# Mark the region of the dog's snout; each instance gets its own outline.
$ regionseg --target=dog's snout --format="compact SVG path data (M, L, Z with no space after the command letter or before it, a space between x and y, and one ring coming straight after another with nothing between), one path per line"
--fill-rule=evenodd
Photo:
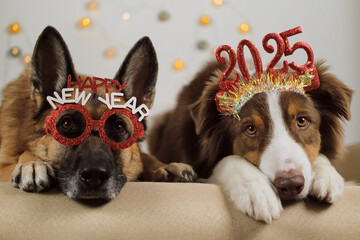
M83 183L90 189L95 189L100 187L106 183L111 177L112 173L111 169L114 167L114 163L112 159L106 150L106 146L102 143L96 138L91 137L82 144L79 154L76 159L76 161L78 164L78 172L79 180Z
M287 198L291 198L295 197L299 194L300 194L304 187L305 180L301 172L292 169L288 171L283 171L277 174L275 180L274 179L274 184L279 193L281 197Z
M85 168L80 174L80 179L85 183L91 187L98 187L102 185L108 180L110 176L110 172L108 169L104 168Z

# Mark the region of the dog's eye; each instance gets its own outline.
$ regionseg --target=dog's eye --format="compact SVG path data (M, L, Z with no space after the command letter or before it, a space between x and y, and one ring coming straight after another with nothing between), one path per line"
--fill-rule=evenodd
M131 126L131 120L127 121L127 117L121 114L114 114L110 116L109 116L105 122L104 127L105 133L106 135L110 140L118 143L127 141L131 136L132 135Z
M123 122L121 120L117 120L116 122L115 120L114 127L113 125L115 131L119 134L123 132L125 130L123 126Z
M75 127L74 124L73 120L69 117L63 117L65 118L61 119L61 123L60 124L62 129L66 131L72 130Z
M86 128L86 120L82 113L79 112L74 110L65 110L64 115L59 116L57 119L56 124L56 128L59 134L66 138L73 139L77 138L83 134Z
M304 117L299 117L297 120L297 126L300 128L306 128L309 124L310 123L309 120L308 120Z
M257 132L257 130L255 126L251 125L247 127L245 131L246 135L250 136L254 136Z

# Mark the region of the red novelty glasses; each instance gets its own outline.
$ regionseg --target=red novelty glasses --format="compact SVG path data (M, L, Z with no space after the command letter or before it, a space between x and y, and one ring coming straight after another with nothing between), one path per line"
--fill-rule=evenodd
M104 142L113 149L124 149L129 147L134 144L139 137L143 135L143 125L139 123L137 117L131 113L128 109L112 109L108 110L101 116L100 120L93 120L90 114L83 106L76 104L67 104L65 105L61 105L53 111L51 115L46 118L46 123L47 131L59 142L65 145L73 146L78 145L88 138L94 127L98 128L99 135Z

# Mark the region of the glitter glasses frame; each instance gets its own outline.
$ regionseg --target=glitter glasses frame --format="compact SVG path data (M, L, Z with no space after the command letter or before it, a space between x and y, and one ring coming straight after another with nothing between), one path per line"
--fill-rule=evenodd
M101 116L100 120L93 120L90 114L83 106L76 104L68 104L64 105L61 105L53 111L51 115L46 118L46 128L49 133L59 142L65 145L72 146L78 145L88 138L92 131L93 127L99 127L99 132L100 138L109 146L114 149L124 149L129 147L135 143L139 137L141 137L143 133L143 125L139 123L137 117L128 110L126 109L112 109L108 110ZM82 135L74 139L65 137L60 134L56 128L56 120L60 113L69 109L73 109L78 111L84 115L86 122L86 127ZM127 140L123 142L115 142L108 138L105 132L104 126L107 119L114 114L122 114L128 117L131 121L134 127L133 133L131 137Z

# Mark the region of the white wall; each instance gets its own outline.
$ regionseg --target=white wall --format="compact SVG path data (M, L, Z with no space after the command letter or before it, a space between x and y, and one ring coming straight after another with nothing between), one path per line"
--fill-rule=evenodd
M291 42L306 41L312 48L316 59L326 59L333 72L355 91L352 106L352 120L347 124L345 144L360 143L360 119L359 96L360 84L357 73L360 61L359 47L360 37L360 0L321 0L283 1L279 0L265 1L253 0L249 1L231 0L224 0L224 6L214 7L211 0L154 0L150 1L142 0L121 1L99 0L100 9L90 13L85 6L88 1L58 0L54 1L44 0L1 0L0 6L0 78L1 88L8 82L18 76L24 66L20 59L10 57L6 54L11 46L19 46L24 53L30 53L40 32L48 25L53 25L61 32L71 52L77 71L101 77L113 77L130 47L143 35L148 35L152 40L157 51L159 62L159 74L157 86L157 95L152 114L158 114L173 106L178 92L184 84L188 83L192 77L207 60L215 59L211 51L220 44L229 44L235 48L241 39L246 38L254 42L260 52L265 64L271 59L272 55L266 55L261 44L263 36L270 32L280 32L301 25L304 33L291 38ZM76 22L83 16L90 16L94 23L90 29L79 29ZM7 34L7 26L14 21L19 22L23 28L22 33L15 35ZM110 46L116 46L119 54L113 59L103 58L103 50ZM185 60L186 68L182 71L173 71L172 62L178 58ZM199 25L198 20L201 14L208 14L212 19L212 25L204 27ZM245 35L238 33L237 26L243 22L248 22L252 28L251 32ZM196 43L203 38L211 45L207 51L201 51L196 48ZM171 15L168 22L160 22L156 16L164 9ZM305 54L299 52L295 55L286 59L290 61L294 60L300 64L305 61ZM128 12L132 15L126 22L121 18L124 12Z

